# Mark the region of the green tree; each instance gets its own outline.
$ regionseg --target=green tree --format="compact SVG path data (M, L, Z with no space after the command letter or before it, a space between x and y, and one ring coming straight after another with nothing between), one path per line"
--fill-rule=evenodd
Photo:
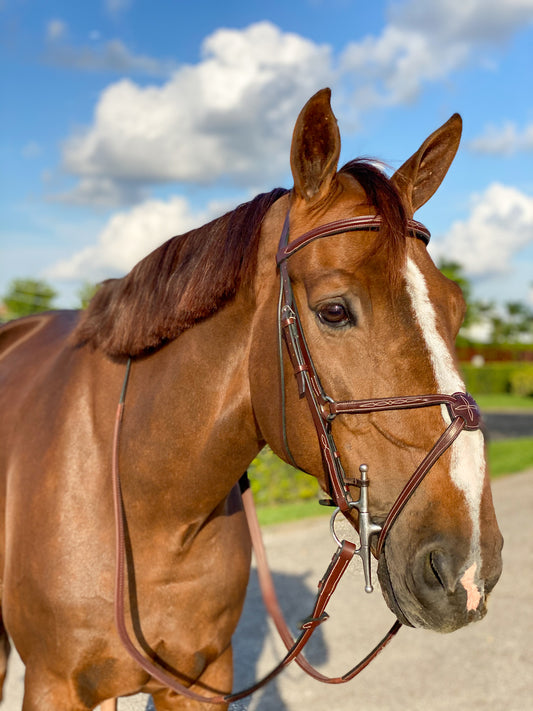
M7 312L8 318L16 318L40 312L47 311L53 308L53 303L58 293L52 287L43 280L31 279L15 279L11 283L6 294L3 299Z
M447 277L459 285L462 291L467 307L463 328L470 326L479 320L480 312L480 304L472 299L472 289L470 281L464 274L462 265L454 261L443 259L438 264L439 270Z
M461 287L467 306L467 310L463 328L464 329L477 323L487 323L490 334L490 342L494 344L533 342L533 310L521 302L510 302L500 305L490 302L473 300L471 284L464 274L463 267L459 263L443 259L438 266L442 273L455 282Z
M80 305L82 309L85 309L88 305L90 301L98 289L100 285L96 285L90 282L85 282L80 288L77 293L80 300Z
M494 343L513 343L533 340L533 311L526 305L521 302L507 302L502 309L493 308L489 313L489 317L492 323L492 339Z

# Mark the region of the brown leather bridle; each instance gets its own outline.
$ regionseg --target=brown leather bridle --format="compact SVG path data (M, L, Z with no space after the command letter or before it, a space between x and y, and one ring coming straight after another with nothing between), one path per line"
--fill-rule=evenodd
M277 260L280 273L279 339L285 341L301 398L306 398L316 431L322 457L328 491L336 510L332 517L331 528L338 547L318 587L318 592L313 611L302 623L300 635L294 640L284 620L274 591L250 491L243 493L243 501L258 564L258 571L264 600L288 651L279 664L263 679L243 691L226 695L204 696L191 690L150 659L142 655L131 640L125 622L124 596L126 585L126 566L124 521L125 517L119 474L119 444L131 358L128 362L115 421L112 468L116 530L115 620L120 639L133 659L152 677L181 695L206 703L231 703L251 694L271 680L293 659L305 671L319 681L334 684L347 682L361 672L388 643L402 625L397 620L386 635L362 661L340 677L327 677L312 667L301 652L318 626L328 618L326 606L354 555L361 557L365 576L365 591L372 592L370 572L371 538L379 533L375 557L380 555L390 529L413 494L433 465L463 430L474 430L480 427L479 409L471 396L465 393L424 395L361 400L337 401L327 395L322 387L306 342L293 293L287 263L289 257L316 239L352 231L379 230L381 223L380 216L361 216L333 222L314 229L289 242L289 214L287 214L280 239ZM372 521L368 505L368 488L367 465L360 465L361 478L352 480L346 478L331 430L331 423L337 416L344 415L425 407L445 404L451 417L450 424L404 486L381 527ZM353 509L358 511L359 545L337 538L334 529L335 516L340 512L350 519ZM420 239L427 245L431 234L422 224L412 220L407 221L408 236ZM280 368L282 375L282 400L283 438L289 459L293 459L287 441L285 418L285 384L283 380L283 352L280 348ZM349 486L359 486L359 500L353 501Z
M462 430L477 430L480 426L480 411L474 399L468 393L436 394L342 401L336 401L324 391L307 345L294 296L288 269L288 260L294 254L316 240L347 232L379 230L382 220L380 216L359 216L326 224L309 231L289 242L289 214L287 214L282 231L276 260L280 271L279 333L283 335L298 387L300 398L305 397L312 417L321 451L328 492L335 507L349 519L353 509L358 510L360 547L354 552L361 558L365 575L365 591L372 592L370 561L372 537L379 534L375 557L379 557L390 529L430 469L455 440ZM451 419L450 424L417 468L398 496L382 526L372 522L368 508L367 490L369 485L367 465L360 466L361 478L347 480L331 430L331 423L339 415L368 413L435 406L446 405ZM414 220L407 220L407 236L422 240L426 246L429 242L430 233L425 226ZM282 420L283 438L289 459L294 462L287 440L285 417L283 413ZM357 486L360 490L360 498L354 502L349 486ZM284 367L281 361L282 393L283 410L285 400Z

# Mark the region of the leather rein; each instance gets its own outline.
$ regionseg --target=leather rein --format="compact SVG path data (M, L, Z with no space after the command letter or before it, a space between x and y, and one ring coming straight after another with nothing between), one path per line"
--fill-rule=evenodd
M289 242L289 217L287 213L280 240L277 258L280 275L279 329L280 344L283 335L301 398L306 397L320 445L328 490L335 510L331 520L331 530L338 547L324 575L318 584L318 592L312 613L301 623L299 636L294 639L284 619L275 593L250 488L244 492L242 498L253 545L264 602L287 649L287 653L268 675L248 688L236 693L207 696L196 693L138 650L129 635L126 624L124 599L126 588L127 563L125 549L125 514L121 491L119 467L119 443L127 388L131 367L131 358L128 362L116 415L113 441L112 472L116 529L115 620L121 641L132 658L152 677L179 694L200 702L226 704L246 697L273 679L293 660L307 673L321 682L335 684L347 682L361 672L388 643L402 626L397 620L384 637L365 658L342 676L327 677L313 667L301 653L316 628L328 618L326 607L342 576L355 554L361 558L365 577L365 591L372 592L370 565L372 537L379 534L376 549L376 558L380 555L390 529L414 492L433 465L463 430L474 430L480 427L479 410L474 400L467 393L441 394L346 401L336 401L324 393L305 339L291 285L287 263L289 257L314 240L345 232L379 230L381 223L380 216L361 216L338 221L316 228ZM402 490L382 526L372 522L368 506L368 466L360 465L361 478L353 480L346 478L331 430L331 422L340 415L425 407L445 404L451 417L451 423L417 468ZM337 514L342 513L352 522L350 516L353 509L358 511L360 547L346 540L340 541L335 533L334 524ZM420 223L410 219L407 224L408 235L429 243L430 232ZM283 354L281 350L283 436L288 457L294 461L287 442L284 407ZM349 486L359 486L359 500L353 501Z

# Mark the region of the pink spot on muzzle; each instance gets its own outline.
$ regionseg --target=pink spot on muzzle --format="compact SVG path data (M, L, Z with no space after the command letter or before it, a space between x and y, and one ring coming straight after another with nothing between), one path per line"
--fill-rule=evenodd
M475 582L475 575L477 567L477 563L475 561L465 572L460 581L467 593L467 611L471 611L477 609L481 600L481 594L478 587Z

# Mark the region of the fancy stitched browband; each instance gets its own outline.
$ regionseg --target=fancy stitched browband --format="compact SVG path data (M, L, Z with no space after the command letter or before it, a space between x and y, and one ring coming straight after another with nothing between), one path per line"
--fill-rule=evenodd
M288 212L283 228L276 260L278 265L289 257L314 240L352 231L378 231L383 223L382 217L378 215L368 216L358 216L335 221L313 229L296 238L289 243L287 239L289 232L289 214ZM421 240L427 247L431 235L428 229L420 222L413 220L406 220L408 234Z

